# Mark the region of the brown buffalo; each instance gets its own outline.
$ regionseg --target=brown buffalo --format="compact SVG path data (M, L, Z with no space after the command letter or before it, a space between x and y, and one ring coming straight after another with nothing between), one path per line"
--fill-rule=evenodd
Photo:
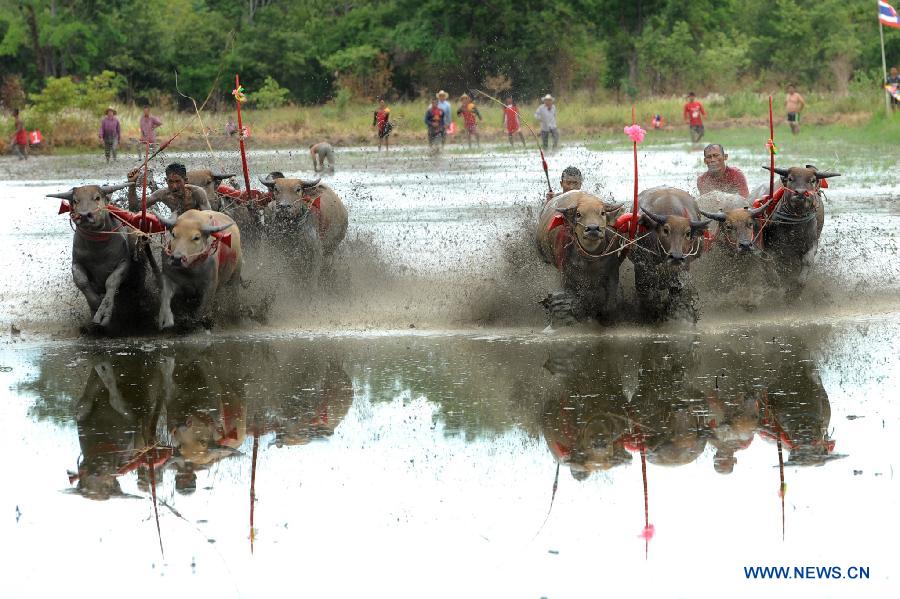
M193 305L193 309L185 310L194 317L205 318L208 314L217 291L228 285L232 291L240 279L242 260L240 231L230 216L219 212L188 210L175 220L161 219L169 231L170 238L163 259L161 300L158 323L160 330L174 326L175 320L171 305L174 297Z
M348 224L348 213L339 196L329 187L316 180L312 181L282 177L276 172L259 180L271 191L273 199L266 208L265 220L271 238L292 256L301 261L308 267L307 274L312 287L318 283L323 266L329 266L330 259L346 235Z
M223 211L223 203L221 197L216 190L221 182L234 176L233 174L216 173L208 169L202 169L200 170L192 170L187 172L187 183L202 188L205 192L211 209L217 211Z
M840 175L833 172L820 172L812 165L804 167L774 168L775 172L780 175L783 188L782 194L775 207L766 218L762 233L764 246L767 252L773 256L775 268L782 282L794 289L802 288L805 284L815 259L825 216L821 184L822 180Z
M618 295L619 269L622 260L618 251L622 237L616 234L612 226L623 205L604 202L601 198L580 190L573 190L557 196L545 203L538 220L536 231L539 253L546 262L557 267L562 277L562 291L549 295L543 304L549 309L551 325L556 321L568 322L585 318L609 318L614 314Z
M756 250L755 239L755 231L756 217L765 210L768 202L762 206L754 208L749 200L739 195L718 191L713 191L701 195L697 200L702 215L713 220L708 229L713 240L713 247L722 249L731 254L751 253Z
M635 285L640 307L645 316L654 319L665 319L676 312L684 311L689 319L696 321L699 317L693 287L687 277L687 271L691 262L703 253L703 233L711 221L700 219L700 213L696 201L686 192L670 187L657 187L642 191L638 199L642 213L639 224L643 227L639 240L628 256L635 265Z

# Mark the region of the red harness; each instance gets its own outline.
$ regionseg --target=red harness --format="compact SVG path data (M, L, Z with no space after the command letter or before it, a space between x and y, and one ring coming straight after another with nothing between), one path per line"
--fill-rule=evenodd
M273 200L271 192L263 192L252 188L249 193L221 184L216 190L219 194L224 195L234 200L237 204L246 205L251 201L259 208L265 207Z

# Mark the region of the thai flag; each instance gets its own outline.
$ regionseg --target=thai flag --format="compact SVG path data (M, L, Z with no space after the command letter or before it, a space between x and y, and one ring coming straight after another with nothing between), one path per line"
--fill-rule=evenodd
M889 27L900 28L900 19L896 10L889 4L882 0L878 0L879 18L880 23Z

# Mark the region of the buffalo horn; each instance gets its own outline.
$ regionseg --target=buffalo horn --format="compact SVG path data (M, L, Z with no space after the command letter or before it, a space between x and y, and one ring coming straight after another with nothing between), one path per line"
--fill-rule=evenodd
M783 177L785 177L789 175L789 169L782 168L776 167L773 170L771 167L767 166L763 166L764 170L769 170L770 172L774 170L774 172Z
M624 203L620 203L608 204L604 203L603 206L604 212L612 213L617 212L624 207Z
M747 208L750 215L754 217L761 213L768 206L771 201L771 198L763 204L757 208ZM708 216L710 215L705 215Z
M839 173L827 171L825 172L817 172L816 174L816 178L820 180L825 179L830 177L841 176L840 173Z
M726 222L726 216L723 212L711 213L706 212L702 210L699 211L702 215L719 222ZM693 220L692 225L693 227Z
M301 186L304 188L310 188L315 187L320 183L321 179L322 178L317 178L317 179L309 181L301 179L300 180Z
M274 187L275 182L271 175L269 175L265 177L259 176L258 179L262 184L270 188Z
M212 173L212 178L217 181L221 181L235 176L236 175L232 174Z
M59 193L51 194L47 194L47 197L51 197L56 198L72 201L74 194L74 187L68 191Z
M667 216L661 216L653 213L649 211L642 207L640 207L641 211L655 222L660 225L664 225L667 220Z
M691 220L690 222L691 230L704 229L712 222L711 220L697 221Z
M235 223L224 223L226 224L211 226L213 225L205 225L201 226L201 232L206 235L211 235L211 234L220 232L232 226Z
M101 192L105 195L115 192L128 187L128 184L122 184L118 185L106 185L100 186Z
M167 218L162 216L158 216L159 221L166 227L166 229L170 230L176 225L177 219L173 218Z

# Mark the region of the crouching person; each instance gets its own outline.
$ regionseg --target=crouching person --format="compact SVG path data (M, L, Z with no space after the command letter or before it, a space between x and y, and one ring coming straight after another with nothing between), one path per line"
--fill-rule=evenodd
M161 219L170 233L164 252L161 298L158 325L161 330L175 326L177 316L190 322L209 321L215 297L220 290L234 295L240 276L242 262L240 232L231 217L220 212L205 210L201 211L190 209L176 219Z

